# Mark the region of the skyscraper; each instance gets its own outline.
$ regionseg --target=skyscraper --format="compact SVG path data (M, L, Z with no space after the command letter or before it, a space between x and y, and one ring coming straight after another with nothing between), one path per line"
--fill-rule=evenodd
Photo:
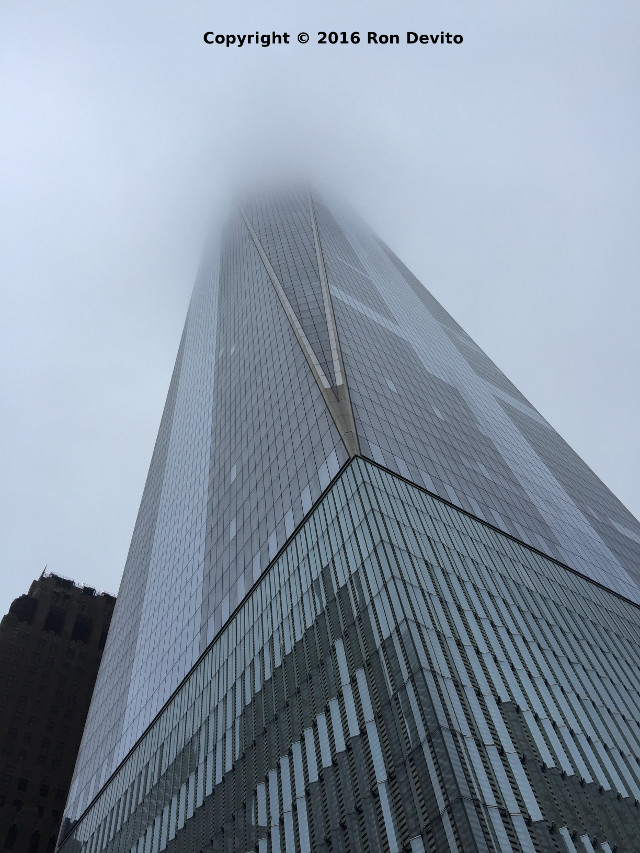
M381 241L351 214L303 190L251 198L229 221L219 243L206 252L193 294L65 814L60 849L67 851L317 851L631 850L640 835L640 525Z
M76 758L115 602L113 597L54 574L44 573L30 585L28 593L14 600L0 624L0 850L30 853L54 853Z

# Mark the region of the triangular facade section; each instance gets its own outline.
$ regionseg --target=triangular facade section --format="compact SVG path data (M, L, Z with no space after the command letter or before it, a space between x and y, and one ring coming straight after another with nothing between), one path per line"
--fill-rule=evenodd
M286 194L278 194L275 201L270 197L269 203L261 204L259 199L243 208L245 215L253 228L260 243L330 387L336 388L336 380L328 324L308 199L306 192L298 191Z

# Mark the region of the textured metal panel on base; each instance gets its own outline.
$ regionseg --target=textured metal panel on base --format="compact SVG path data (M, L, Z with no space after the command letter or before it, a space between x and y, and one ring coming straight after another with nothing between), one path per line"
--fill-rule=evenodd
M342 472L232 616L184 682L63 842L63 853L190 851L373 851L572 850L637 850L640 822L640 609L382 468L356 458Z

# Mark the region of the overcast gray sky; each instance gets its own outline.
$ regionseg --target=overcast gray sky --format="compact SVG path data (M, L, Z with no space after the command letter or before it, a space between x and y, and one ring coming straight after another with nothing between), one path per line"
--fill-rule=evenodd
M114 0L110 3L4 2L0 17L2 261L2 533L0 615L44 568L114 593L118 589L201 249L211 220L231 187L266 173L306 171L342 193L635 515L640 514L639 247L639 3L635 0L616 2L393 2L184 2ZM293 44L266 48L206 46L202 33L246 33L289 31ZM463 34L462 45L403 45L407 31ZM315 45L319 31L360 31L360 45ZM366 45L366 32L399 33L400 46ZM307 45L296 42L301 30L312 36Z

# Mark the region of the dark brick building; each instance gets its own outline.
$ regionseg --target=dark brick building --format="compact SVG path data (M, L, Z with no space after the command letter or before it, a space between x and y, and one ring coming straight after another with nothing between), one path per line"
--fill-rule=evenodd
M45 574L32 583L28 594L15 599L0 625L0 851L11 850L21 853L50 853L54 850L83 729L115 602L114 597L53 574Z

